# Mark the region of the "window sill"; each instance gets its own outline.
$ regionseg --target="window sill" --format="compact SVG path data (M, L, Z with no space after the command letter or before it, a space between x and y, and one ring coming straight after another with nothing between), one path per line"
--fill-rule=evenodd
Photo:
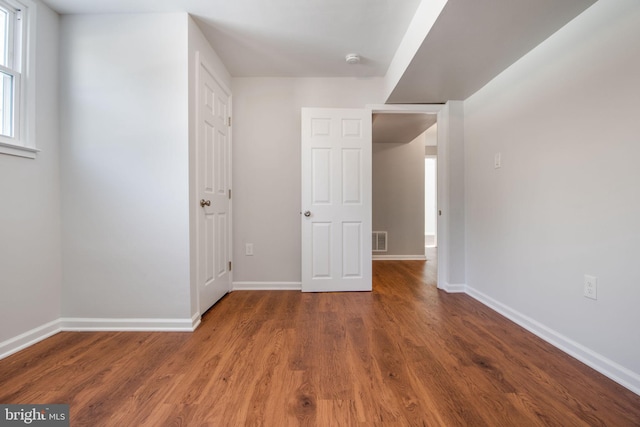
M27 147L21 146L0 142L0 154L4 154L21 157L35 159L37 154L40 150L31 147Z

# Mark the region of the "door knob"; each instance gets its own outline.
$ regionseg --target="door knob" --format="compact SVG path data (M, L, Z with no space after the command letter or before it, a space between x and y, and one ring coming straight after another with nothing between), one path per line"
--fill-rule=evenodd
M305 217L309 217L311 216L311 212L309 211L305 211L304 214Z
M211 201L210 200L206 200L202 199L200 201L200 206L204 208L205 206L209 206L211 205Z

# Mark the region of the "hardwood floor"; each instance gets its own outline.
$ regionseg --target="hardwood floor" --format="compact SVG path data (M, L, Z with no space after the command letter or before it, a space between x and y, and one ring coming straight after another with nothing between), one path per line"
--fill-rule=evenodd
M193 333L100 333L64 332L0 361L0 403L70 403L72 426L242 426L246 425L373 426L640 426L640 397L625 389L549 345L465 295L450 295L437 290L431 261L375 261L373 293L302 294L296 291L264 292L235 292L225 297L204 316L202 326Z

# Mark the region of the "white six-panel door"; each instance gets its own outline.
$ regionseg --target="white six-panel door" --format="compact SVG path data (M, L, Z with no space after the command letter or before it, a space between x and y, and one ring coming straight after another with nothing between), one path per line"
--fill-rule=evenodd
M372 226L371 217L372 204L371 169L372 142L371 135L371 111L364 109L336 109L302 108L302 216L302 292L337 291L368 291L372 290L371 239Z
M197 113L196 175L198 194L198 206L197 237L198 243L197 268L199 292L199 306L201 315L230 290L230 193L230 176L229 101L230 95L222 89L205 63L200 60L200 54L198 58L197 99Z

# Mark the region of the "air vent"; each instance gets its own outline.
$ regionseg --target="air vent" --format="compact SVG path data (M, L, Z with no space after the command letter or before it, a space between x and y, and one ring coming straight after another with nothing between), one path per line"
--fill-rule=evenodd
M387 231L374 231L372 234L372 252L387 252Z

